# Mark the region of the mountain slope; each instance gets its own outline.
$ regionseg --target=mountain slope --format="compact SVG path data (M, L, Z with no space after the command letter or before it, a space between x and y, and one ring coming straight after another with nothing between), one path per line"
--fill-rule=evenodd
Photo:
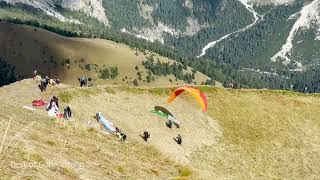
M0 120L1 118L1 137L2 141L0 151L0 174L2 178L19 178L62 179L101 179L101 177L106 177L116 179L128 177L133 178L162 178L179 176L179 165L175 162L171 161L152 146L146 146L130 138L127 143L121 143L115 138L100 131L95 121L92 121L93 109L82 112L76 110L79 106L73 106L75 118L68 122L63 126L59 126L55 120L48 117L46 112L43 108L33 112L21 108L21 104L29 104L32 98L48 98L53 93L58 93L60 89L56 89L49 88L49 92L42 94L36 90L36 84L31 80L25 80L0 89L2 102L6 101L7 103L1 103ZM88 119L79 119L83 112L88 115ZM86 125L90 121L94 122L93 126ZM158 156L158 160L152 159ZM60 105L65 105L62 101ZM89 94L83 94L85 97Z
M291 52L293 48L293 41L298 32L302 30L307 30L311 28L319 29L318 30L318 32L315 32L316 37L313 39L316 41L320 35L320 1L315 0L308 4L303 7L300 12L297 13L290 16L289 18L292 19L296 18L296 21L291 30L285 44L283 46L279 52L274 55L271 59L273 61L277 61L277 58L284 60L284 63L287 64L291 62L290 55L291 57ZM303 66L303 62L295 62L298 69L298 70L302 70ZM300 42L304 40L299 41L299 39L295 39ZM296 54L295 54L295 56L300 56Z
M136 78L140 85L150 85L145 81L149 71L142 64L152 53L143 53L122 44L118 44L113 42L100 39L68 38L37 28L33 28L29 26L23 26L3 23L5 24L0 24L0 57L15 68L17 79L25 77L31 77L34 70L37 69L43 75L49 75L53 77L62 79L65 83L77 84L77 78L84 75L92 77L97 80L98 84L106 81L99 80L99 72L107 67L117 67L119 75L114 79L108 78L108 83L112 83L133 85L132 83ZM172 73L167 76L153 76L156 78L152 85L168 85L185 84L182 80L175 78ZM195 75L195 82L199 84L209 78L198 72ZM155 54L153 59L158 59L162 62L174 63L174 61ZM141 80L138 80L138 71L142 76ZM191 71L190 67L187 72ZM172 82L168 81L172 78Z
M71 19L64 17L64 15L59 12L59 9L63 8L68 9L74 11L81 11L88 15L96 18L101 22L106 25L109 23L107 18L105 14L105 10L102 5L102 2L98 0L81 0L77 1L71 0L62 0L64 1L50 0L39 1L31 0L0 0L14 5L19 4L24 4L43 11L44 12L48 15L58 19L61 21L65 22L69 22L78 24L83 23L76 19Z
M163 179L188 176L193 179L205 179L212 178L217 179L234 178L252 179L261 178L265 179L276 178L286 179L294 176L299 179L311 179L319 177L319 156L320 126L317 113L320 106L320 95L307 95L284 91L254 90L229 90L211 87L199 87L206 93L209 104L208 113L202 113L192 97L187 95L182 95L170 105L166 104L166 98L173 89L161 88L132 88L124 86L102 86L94 88L74 88L70 86L54 87L49 87L47 92L42 94L36 89L36 83L31 80L24 80L1 88L0 93L1 102L0 107L1 130L0 136L2 140L0 155L0 176L7 178L68 178L101 179L101 177L116 179L131 178L135 179L148 178ZM60 98L60 106L70 105L74 113L74 117L63 125L59 125L57 120L50 119L43 108L38 108L34 113L21 107L30 104L33 99L40 98L48 99L55 94ZM100 131L96 122L92 117L96 111L100 111L116 125L123 129L128 134L128 141L124 143L118 142L116 137L106 135ZM156 105L165 106L178 118L183 122L180 129L174 128L170 129L165 126L165 121L149 112ZM147 129L152 135L147 144L138 135ZM183 136L182 146L177 145L172 139L179 133ZM25 163L37 162L46 166L20 167Z
M81 0L59 1L48 1L52 10L70 20L78 20L80 24L68 21L62 22L40 8L49 5L45 3L33 4L28 1L6 1L10 4L1 3L0 18L15 23L27 23L69 36L98 37L125 43L158 52L175 60L193 67L195 69L226 85L233 84L239 87L282 89L291 89L302 92L319 92L319 50L319 0L270 0L266 1L256 0L203 0L199 1L185 0L181 1L161 0L128 0L118 1L114 0L90 1ZM101 20L101 17L106 17L107 23ZM146 39L152 43L148 43L140 39ZM84 4L93 4L85 8Z

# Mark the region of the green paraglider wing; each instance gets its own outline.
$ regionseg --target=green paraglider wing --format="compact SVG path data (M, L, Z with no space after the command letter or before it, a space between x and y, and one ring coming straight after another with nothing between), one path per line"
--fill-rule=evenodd
M161 106L155 106L154 109L156 111L160 111L168 116L168 115L173 116L171 112L167 109Z
M164 118L168 118L168 115L166 114L161 111L152 110L151 112L150 110L150 112L155 114L159 116L160 117Z

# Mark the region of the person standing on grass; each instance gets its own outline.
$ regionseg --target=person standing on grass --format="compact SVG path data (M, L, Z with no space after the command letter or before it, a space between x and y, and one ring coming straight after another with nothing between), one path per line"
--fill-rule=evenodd
M50 102L47 107L48 115L51 117L56 117L60 114L59 111L59 102L58 104L59 99L55 96L53 96L53 97L50 101Z
M179 135L175 138L174 139L180 146L182 143L182 138L180 134L177 134Z

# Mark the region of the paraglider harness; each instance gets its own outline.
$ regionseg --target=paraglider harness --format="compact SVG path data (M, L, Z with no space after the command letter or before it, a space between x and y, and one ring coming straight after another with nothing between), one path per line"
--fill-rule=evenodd
M72 115L72 112L70 107L68 106L64 108L64 118L66 119L70 119Z
M175 128L180 128L180 125L176 123L175 123L169 118L170 116L168 117L168 121L166 122L166 126L170 128L172 128L172 124L173 124L177 127Z
M141 136L147 143L148 138L150 138L150 133L146 131L144 131L143 136Z
M177 134L179 135L175 138L174 139L180 146L182 143L182 138L180 134Z
M124 134L117 126L116 129L116 133L119 137L119 140L124 142L127 138L126 134Z
M167 127L172 128L172 124L174 124L170 121L167 121L166 124Z

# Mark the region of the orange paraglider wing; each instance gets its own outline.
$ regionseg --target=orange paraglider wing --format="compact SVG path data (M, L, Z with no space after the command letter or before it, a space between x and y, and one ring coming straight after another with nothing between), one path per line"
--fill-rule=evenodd
M204 113L207 109L207 100L205 94L200 91L199 89L192 87L184 86L186 87L181 87L175 90L169 97L167 101L167 103L171 103L175 98L185 91L186 91L193 95L201 107Z

